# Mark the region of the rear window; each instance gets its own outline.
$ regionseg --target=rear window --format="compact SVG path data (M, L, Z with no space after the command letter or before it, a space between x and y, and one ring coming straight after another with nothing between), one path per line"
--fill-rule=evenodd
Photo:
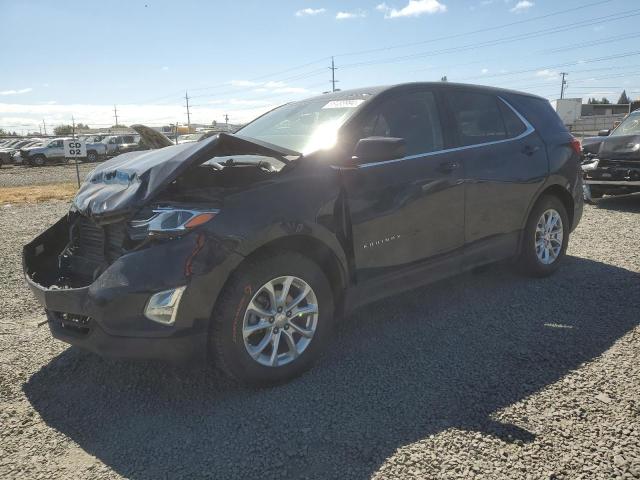
M518 136L525 132L526 126L512 109L502 101L499 101L498 104L504 121L507 134L509 138L513 138Z
M568 133L568 130L549 102L545 99L521 95L510 95L507 99L545 138L560 133Z

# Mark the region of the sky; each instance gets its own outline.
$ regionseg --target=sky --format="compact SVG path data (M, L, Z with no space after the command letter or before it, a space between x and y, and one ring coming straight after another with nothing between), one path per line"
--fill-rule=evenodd
M114 125L114 104L121 124L143 123L153 126L187 122L185 94L189 96L191 123L222 123L227 114L231 123L243 123L279 104L331 91L331 56L335 62L336 88L345 89L413 81L436 81L446 75L449 81L489 85L526 91L552 99L559 98L562 72L567 72L566 98L608 97L614 103L624 88L631 98L640 98L640 2L636 0L323 0L214 0L198 2L186 0L72 1L0 0L0 36L2 73L0 77L0 128L18 131L37 131L44 121L48 127L74 120L98 127Z

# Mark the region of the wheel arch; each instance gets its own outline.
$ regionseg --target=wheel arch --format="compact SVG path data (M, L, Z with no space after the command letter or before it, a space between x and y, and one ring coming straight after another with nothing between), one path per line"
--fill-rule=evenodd
M526 223L535 205L539 202L541 198L547 195L552 195L558 198L564 204L569 220L569 224L573 225L575 210L575 201L569 190L564 186L558 183L547 185L541 189L529 206L526 217L525 216L523 227Z
M518 245L518 251L520 251L522 247L524 229L535 206L544 196L552 195L559 199L565 207L569 220L569 224L573 225L575 213L575 201L568 189L559 183L552 183L554 184L545 185L530 204L525 217L524 218Z
M328 244L313 236L307 235L290 235L273 239L253 249L235 269L241 268L247 262L272 255L278 252L289 251L298 253L314 261L323 272L329 281L334 299L334 304L337 312L341 312L349 277L346 262L342 261L336 253Z

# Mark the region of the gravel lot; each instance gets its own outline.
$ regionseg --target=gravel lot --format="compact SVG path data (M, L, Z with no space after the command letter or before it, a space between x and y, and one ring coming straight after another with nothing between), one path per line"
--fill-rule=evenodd
M107 361L52 340L46 326L38 326L46 318L25 286L20 269L20 246L61 216L68 206L63 202L0 207L0 260L2 268L0 306L0 478L322 478L504 478L589 479L640 478L640 197L603 200L598 207L587 207L582 223L573 236L566 265L554 277L537 281L515 275L505 266L496 266L389 299L361 309L339 328L333 345L315 369L288 385L263 391L238 387L202 368L171 367L159 363ZM72 167L52 167L38 170L74 177Z
M29 185L44 185L60 183L75 182L77 180L75 167L74 163L62 165L55 165L40 167L29 167L5 165L0 168L0 187L24 186ZM87 174L93 170L98 163L79 163L79 169L81 182L85 178Z

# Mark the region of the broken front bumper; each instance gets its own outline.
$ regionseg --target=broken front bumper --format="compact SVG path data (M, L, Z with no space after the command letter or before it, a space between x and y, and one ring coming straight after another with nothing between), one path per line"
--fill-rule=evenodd
M108 357L149 358L178 361L190 358L203 358L206 352L209 319L216 299L230 270L236 266L242 258L213 241L207 242L198 234L193 234L126 253L114 261L89 285L69 287L69 281L64 280L59 257L69 241L70 217L65 217L23 248L23 267L28 285L47 313L49 327L54 337L80 347ZM152 321L144 315L145 307L150 297L158 292L186 285L173 325L167 325Z

